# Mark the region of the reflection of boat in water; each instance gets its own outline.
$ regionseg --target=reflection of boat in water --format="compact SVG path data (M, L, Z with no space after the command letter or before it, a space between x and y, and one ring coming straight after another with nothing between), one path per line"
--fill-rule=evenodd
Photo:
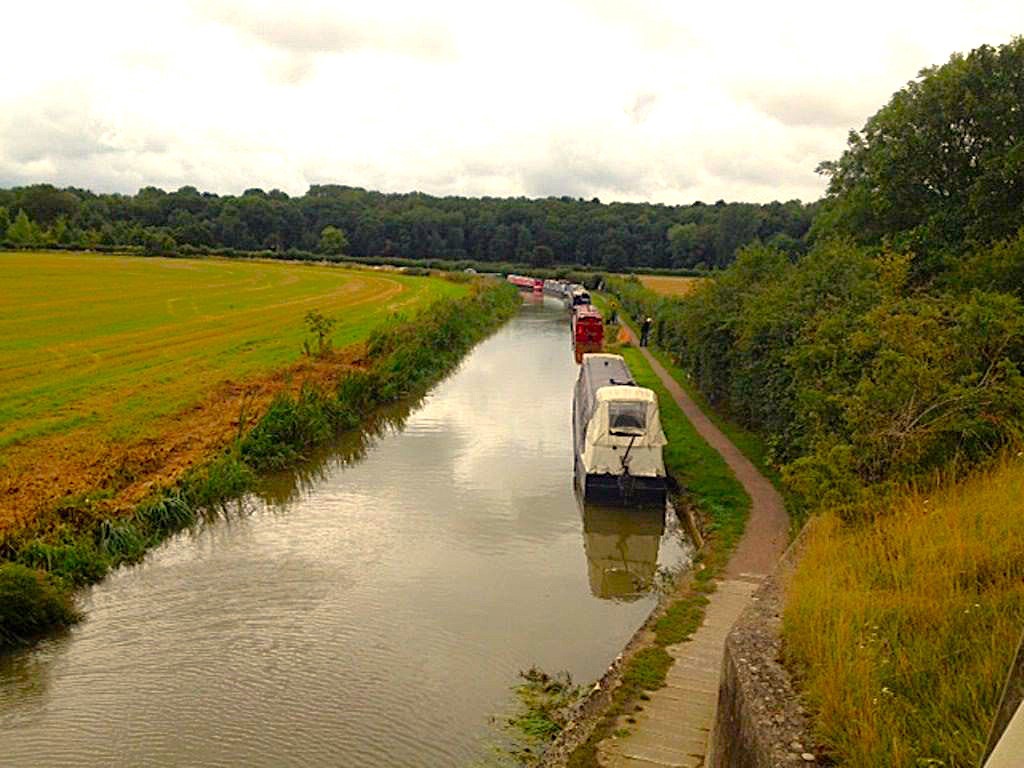
M658 563L659 545L665 526L665 508L648 508L625 510L620 507L603 507L583 503L577 493L583 520L584 547L587 559L589 583L592 594L601 599L635 600L654 589Z

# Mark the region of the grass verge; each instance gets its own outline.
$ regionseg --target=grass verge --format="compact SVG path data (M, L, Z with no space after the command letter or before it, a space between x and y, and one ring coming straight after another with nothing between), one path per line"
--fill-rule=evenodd
M19 599L38 605L38 616L51 620L38 622L34 633L19 627L17 613L0 612L0 649L18 645L38 637L44 624L56 627L74 621L74 613L45 609L53 600L69 606L73 588L102 579L113 567L140 560L148 549L174 533L194 525L200 518L224 512L226 503L253 488L260 472L291 467L304 459L312 448L363 422L377 408L423 390L449 372L473 345L514 314L520 302L517 290L505 284L479 282L466 298L440 300L410 316L396 316L373 332L367 344L368 369L345 374L332 392L305 386L297 395L278 396L250 433L240 436L225 452L188 472L178 484L153 494L127 516L110 518L102 510L103 492L70 497L25 528L4 534L0 542L0 560L36 571L39 591L16 570Z
M788 591L783 627L786 660L801 678L802 688L814 714L817 733L839 763L852 768L919 766L974 767L979 763L1024 620L1024 462L1017 457L1005 459L999 467L929 493L908 491L891 507L862 522L846 523L828 512L810 521L806 546Z

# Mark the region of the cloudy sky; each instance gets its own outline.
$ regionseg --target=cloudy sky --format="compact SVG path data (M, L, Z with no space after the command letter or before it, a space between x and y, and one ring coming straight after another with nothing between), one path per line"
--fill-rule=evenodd
M983 43L999 44L1024 31L1024 3L981 0L826 2L689 2L685 0L521 0L512 3L312 0L68 0L35 0L5 7L0 98L0 187L41 181L130 193L149 183L171 190L186 184L223 194L255 186L301 195L310 183L332 182L383 190L475 195L565 195L674 203L725 200L817 199L825 186L814 170L819 161L839 156L847 136L922 68Z

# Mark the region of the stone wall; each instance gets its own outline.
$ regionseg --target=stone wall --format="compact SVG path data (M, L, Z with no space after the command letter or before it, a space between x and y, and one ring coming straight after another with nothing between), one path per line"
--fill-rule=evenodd
M770 768L785 766L826 764L812 740L808 715L800 704L796 686L780 660L782 650L781 629L785 587L800 553L803 536L799 536L789 548L773 573L755 593L751 604L743 613L727 637L721 674L716 720L709 741L710 750L705 765L711 768Z

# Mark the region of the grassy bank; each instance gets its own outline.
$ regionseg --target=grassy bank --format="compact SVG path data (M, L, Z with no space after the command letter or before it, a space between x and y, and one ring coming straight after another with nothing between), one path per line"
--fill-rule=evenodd
M931 493L908 492L870 519L847 524L831 513L811 521L806 547L789 591L784 620L784 636L787 659L803 678L803 689L816 715L816 730L839 764L856 768L931 766L974 768L979 763L1024 620L1024 463L1017 456L965 481Z
M338 376L343 355L307 357L302 350L312 337L306 313L315 312L334 321L325 339L337 350L350 350L395 312L411 312L439 300L466 296L468 285L434 277L415 277L355 268L259 262L155 258L79 253L0 253L4 278L0 287L0 519L0 536L69 496L88 494L112 514L132 509L152 486L176 482L181 472L234 438L241 413L248 427L275 394L312 378L325 385Z
M658 395L662 425L668 441L664 454L666 468L680 488L674 503L694 506L705 527L705 548L698 556L693 577L679 592L653 625L653 640L629 659L624 667L621 684L614 692L612 703L587 741L573 753L568 763L571 768L590 768L596 765L596 749L599 742L610 736L625 736L614 731L617 717L643 706L648 692L663 687L673 660L665 649L689 638L701 624L708 594L714 591L714 582L743 531L750 507L750 499L723 459L697 432L638 350L626 347L621 350L638 384L651 389Z
M362 422L375 408L421 391L450 371L472 346L515 312L520 300L515 289L505 284L480 282L462 299L442 299L416 312L390 320L372 332L366 346L365 368L347 372L332 389L305 386L295 394L279 394L253 429L240 435L224 452L188 472L176 485L155 492L128 515L111 517L104 511L104 491L69 498L23 527L7 532L0 541L0 559L45 573L44 586L63 601L73 587L97 581L118 564L139 560L148 549L173 533L193 525L204 515L216 515L226 502L253 488L261 471L281 469L301 462L311 448ZM12 622L2 613L0 647L31 641L36 633ZM26 586L22 572L0 571L0 592Z

